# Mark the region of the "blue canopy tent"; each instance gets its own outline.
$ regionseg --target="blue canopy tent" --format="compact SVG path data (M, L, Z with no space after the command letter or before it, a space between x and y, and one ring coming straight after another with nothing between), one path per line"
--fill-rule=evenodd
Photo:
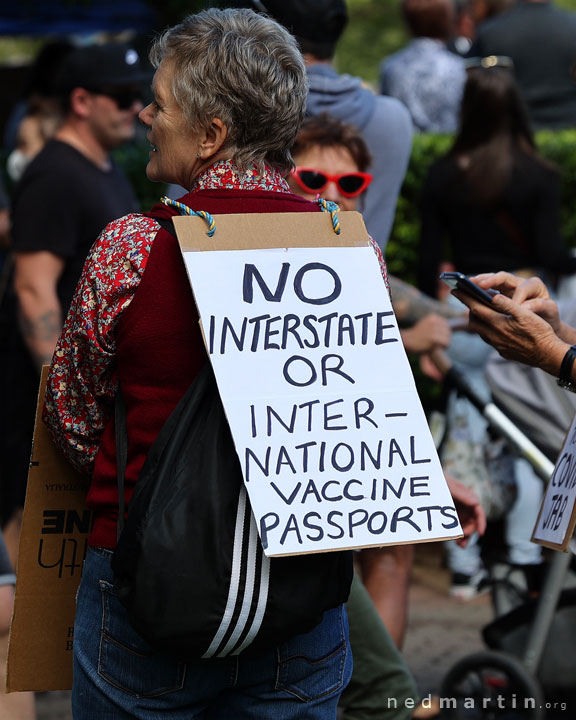
M0 36L15 36L19 35L34 36L55 35L60 36L98 32L119 32L130 29L142 34L155 28L156 14L153 8L142 0L16 0L0 0Z

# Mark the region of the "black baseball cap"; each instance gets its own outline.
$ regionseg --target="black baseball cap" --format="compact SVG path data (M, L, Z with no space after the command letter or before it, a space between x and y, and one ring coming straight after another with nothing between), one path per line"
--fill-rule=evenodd
M76 87L92 88L103 87L115 87L140 85L151 80L152 73L143 69L137 51L128 45L117 43L93 45L77 48L68 54L63 63L60 70L57 84L62 91L69 91Z

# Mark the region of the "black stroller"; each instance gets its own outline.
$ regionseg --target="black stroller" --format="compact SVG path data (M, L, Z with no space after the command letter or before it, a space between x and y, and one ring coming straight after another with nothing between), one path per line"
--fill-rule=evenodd
M567 709L565 700L557 700L576 690L576 589L564 589L573 553L553 552L547 566L547 571L538 597L523 602L485 627L482 636L489 649L463 658L454 665L442 681L441 696L444 701L442 717L453 719L512 720L540 720L558 717L575 717ZM440 352L435 360L447 381L475 405L496 432L508 440L522 456L526 458L544 481L548 481L555 464L492 402L485 402ZM499 593L496 587L493 598Z

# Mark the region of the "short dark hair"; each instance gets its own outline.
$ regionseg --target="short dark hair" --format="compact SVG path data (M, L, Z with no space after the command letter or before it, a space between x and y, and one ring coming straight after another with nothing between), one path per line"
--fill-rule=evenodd
M286 28L294 35L298 42L302 53L308 54L320 60L328 60L333 57L337 43L341 36L348 22L347 6L345 0L223 0L219 4L228 7L240 7L249 8L257 12L264 12Z
M455 16L453 0L402 0L402 9L405 21L412 34L416 37L427 37L445 40L451 35Z
M371 157L366 144L359 132L355 127L327 114L306 116L296 137L295 142L291 149L291 155L295 156L309 148L317 146L326 147L342 146L350 153L360 172L365 172L371 164Z

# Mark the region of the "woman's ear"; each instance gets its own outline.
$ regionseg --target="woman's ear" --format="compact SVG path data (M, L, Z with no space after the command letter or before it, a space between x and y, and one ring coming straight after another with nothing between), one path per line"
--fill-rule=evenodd
M208 160L219 152L224 145L227 138L227 128L223 121L218 118L213 118L208 128L206 129L204 137L200 144L199 153L203 160Z

